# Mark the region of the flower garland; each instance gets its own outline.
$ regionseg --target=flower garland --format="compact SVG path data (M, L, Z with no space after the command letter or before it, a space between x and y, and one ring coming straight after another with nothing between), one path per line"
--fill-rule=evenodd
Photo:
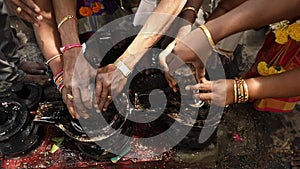
M283 67L279 65L273 66L272 66L268 64L264 61L263 61L259 62L259 63L257 67L258 72L261 76L265 76L275 74L281 73L286 71Z
M283 21L271 24L270 25L270 29L272 29L275 34L275 41L280 44L284 44L288 41L289 37L294 40L298 42L300 42L300 20L298 20L295 22L291 24L290 23L288 20L283 20Z
M102 0L84 0L84 2L85 6L81 6L79 9L79 14L84 17L100 14L105 14L103 2L102 4Z
M271 24L270 25L270 29L273 30L273 31L275 35L275 42L282 45L286 44L290 38L298 42L300 42L300 20L295 21L294 23L290 24L290 21L286 20L285 20ZM286 71L282 66L278 65L271 65L265 62L266 61L261 61L257 66L258 73L262 76L264 76L281 73Z

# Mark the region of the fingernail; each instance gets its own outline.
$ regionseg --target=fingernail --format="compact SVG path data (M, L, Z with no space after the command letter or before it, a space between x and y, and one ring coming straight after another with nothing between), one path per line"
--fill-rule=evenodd
M186 86L185 89L186 90L190 90L190 86Z
M38 8L34 8L35 13L36 12L40 12L40 9Z
M96 112L97 113L101 113L101 112L97 107Z
M38 20L42 20L44 18L40 15L36 17Z
M107 109L105 108L103 108L104 113Z

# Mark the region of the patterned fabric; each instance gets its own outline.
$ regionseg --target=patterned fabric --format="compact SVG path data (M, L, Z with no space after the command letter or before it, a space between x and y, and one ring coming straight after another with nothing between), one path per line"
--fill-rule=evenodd
M300 42L297 42L291 39L287 40L289 41L283 45L281 45L275 42L275 37L273 32L270 32L267 36L263 46L258 53L256 60L249 71L246 75L247 78L256 77L260 76L257 69L258 64L262 61L265 61L270 66L274 66L283 67L287 71L295 69L300 67ZM290 98L271 98L254 100L253 103L255 108L260 111L286 112L292 111L297 102L300 100L300 97L292 97Z
M125 11L121 10L118 4L115 0L78 0L77 3L77 7L78 29L81 42L84 42L88 40L90 36L104 25L109 22L115 19L126 15L127 14Z

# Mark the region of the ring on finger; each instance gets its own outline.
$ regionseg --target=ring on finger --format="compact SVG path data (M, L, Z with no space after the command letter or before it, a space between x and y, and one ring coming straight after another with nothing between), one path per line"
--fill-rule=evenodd
M69 100L72 100L74 97L70 94L68 94L66 95Z
M112 96L107 96L107 99L110 100L112 99Z
M22 11L22 8L21 7L17 7L16 10L16 11L19 15Z

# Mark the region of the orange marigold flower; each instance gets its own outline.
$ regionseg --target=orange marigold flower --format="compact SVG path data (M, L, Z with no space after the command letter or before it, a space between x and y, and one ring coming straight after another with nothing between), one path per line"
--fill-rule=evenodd
M94 4L93 2L92 9L93 13L98 13L101 9L105 9L104 8L103 4L99 2L95 2Z
M80 15L85 16L83 17L90 16L93 14L92 10L88 7L80 7L79 11Z

